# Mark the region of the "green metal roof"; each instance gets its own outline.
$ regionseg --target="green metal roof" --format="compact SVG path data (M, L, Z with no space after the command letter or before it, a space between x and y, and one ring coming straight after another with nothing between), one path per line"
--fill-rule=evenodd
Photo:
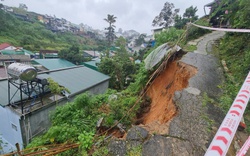
M47 58L58 58L58 55L49 54L45 54L44 57Z
M73 68L65 70L55 71L57 72L51 72L47 74L41 74L42 77L46 78L50 77L51 78L62 86L63 86L69 89L72 95L73 94L77 94L77 93L88 89L100 83L109 79L110 79L110 77L101 73L84 66L80 66L80 67Z
M32 61L36 63L33 64L37 64L37 63L43 66L49 70L53 70L65 68L71 67L75 67L76 65L66 60L62 59L36 59Z
M30 51L25 49L22 49L17 51L13 50L3 50L0 52L4 55L25 55L26 54L33 55L35 54Z
M87 61L89 62L84 62L84 64L86 64L97 67L96 65L96 61Z
M77 66L79 67L74 67L70 68L51 71L45 73L41 73L37 74L41 77L46 78L51 78L60 85L65 87L70 90L72 96L73 95L81 93L89 89L90 88L110 79L110 77L101 73L84 66ZM8 83L7 79L3 80L0 80L0 105L4 106L8 105ZM15 87L12 85L10 85L12 90L11 94L14 94ZM19 101L21 97L17 96L18 97L13 100L15 101Z
M8 50L3 50L0 52L4 55L23 55L26 54L22 51Z
M34 55L34 53L28 50L24 49L21 50L23 51L27 54L32 55Z
M88 67L97 71L98 71L98 66L95 64L100 63L100 60L95 60L91 61L85 62L82 64Z

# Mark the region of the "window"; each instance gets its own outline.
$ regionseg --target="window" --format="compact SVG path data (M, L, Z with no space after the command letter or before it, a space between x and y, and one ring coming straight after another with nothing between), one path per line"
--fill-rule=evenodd
M15 124L11 123L12 128L16 131L17 131L17 126Z

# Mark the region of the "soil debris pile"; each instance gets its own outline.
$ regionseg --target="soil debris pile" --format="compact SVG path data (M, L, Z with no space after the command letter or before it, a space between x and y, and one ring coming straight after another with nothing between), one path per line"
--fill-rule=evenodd
M141 117L142 124L146 126L148 130L156 132L163 133L168 128L163 128L169 124L166 124L169 120L173 118L177 112L177 108L174 103L173 100L174 92L186 88L188 85L188 81L191 77L197 73L197 69L196 68L181 62L177 61L174 61L169 63L165 70L161 72L161 73L152 83L148 89L147 93L147 97L148 95L152 101L151 102L150 108L144 108L148 111Z

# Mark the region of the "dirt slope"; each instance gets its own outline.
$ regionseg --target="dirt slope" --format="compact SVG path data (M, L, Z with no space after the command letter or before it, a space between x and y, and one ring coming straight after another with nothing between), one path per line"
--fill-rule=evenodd
M181 90L187 87L189 78L196 74L197 72L196 68L181 62L174 61L170 63L169 64L165 70L156 78L148 89L147 95L151 98L152 102L151 101L151 106L148 112L143 115L143 119L142 123L151 133L156 132L162 134L166 134L168 129L168 121L173 118L173 117L177 112L177 108L174 103L173 100L174 92L177 91Z

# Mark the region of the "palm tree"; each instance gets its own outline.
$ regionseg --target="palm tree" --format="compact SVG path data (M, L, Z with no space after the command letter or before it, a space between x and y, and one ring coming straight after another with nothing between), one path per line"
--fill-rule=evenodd
M116 22L116 18L118 18L113 15L108 14L107 16L108 17L104 19L105 21L109 23L109 27L108 27L104 29L108 31L106 33L106 37L108 40L109 47L110 49L111 45L113 42L115 38L115 27L114 23ZM109 51L108 49L107 55L109 58Z

